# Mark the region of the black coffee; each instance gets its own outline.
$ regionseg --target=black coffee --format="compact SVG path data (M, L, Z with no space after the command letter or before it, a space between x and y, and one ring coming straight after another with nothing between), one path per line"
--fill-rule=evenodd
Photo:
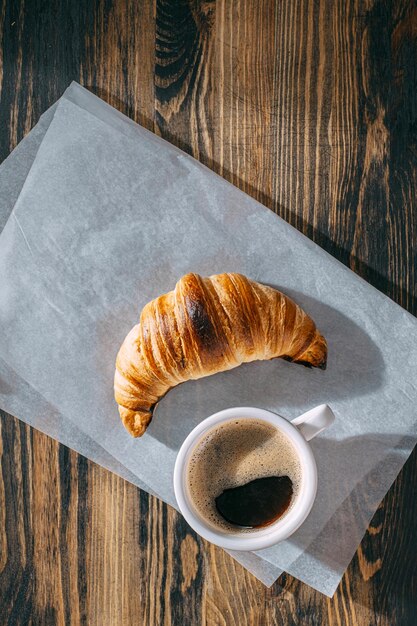
M187 467L187 479L189 492L194 505L201 516L220 530L249 532L272 523L284 515L291 507L300 489L302 472L298 456L292 443L286 435L269 423L255 419L239 418L231 422L217 426L203 436L194 449Z
M227 522L239 526L249 528L257 528L266 526L278 520L286 511L290 505L293 492L292 480L287 476L273 476L255 479L244 485L224 490L215 500L217 510Z

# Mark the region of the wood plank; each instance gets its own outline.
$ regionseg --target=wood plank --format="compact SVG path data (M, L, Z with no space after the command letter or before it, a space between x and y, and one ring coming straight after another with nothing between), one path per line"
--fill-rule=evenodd
M88 3L30 0L0 0L0 160L6 157L47 107L59 97L71 80L77 80L143 125L175 143L276 212L415 315L417 132L415 97L417 90L417 4L410 0L314 0L164 0L152 1L94 0ZM172 509L11 417L2 413L0 445L0 624L205 624L210 625L334 624L377 625L413 624L417 591L415 526L417 472L414 452L379 508L333 599L329 600L286 574L269 590L223 552L200 539Z

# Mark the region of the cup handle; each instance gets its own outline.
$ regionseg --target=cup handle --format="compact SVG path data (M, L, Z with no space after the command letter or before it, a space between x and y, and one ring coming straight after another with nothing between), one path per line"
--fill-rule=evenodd
M322 404L310 410L291 421L292 424L298 428L306 440L309 441L331 425L335 420L335 415L328 405Z

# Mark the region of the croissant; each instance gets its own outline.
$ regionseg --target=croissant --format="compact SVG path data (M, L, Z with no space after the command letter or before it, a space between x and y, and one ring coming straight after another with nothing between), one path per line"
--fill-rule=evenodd
M310 317L286 295L270 287L252 281L240 274L224 273L205 278L190 272L180 279L173 290L149 302L142 311L139 322L127 335L117 356L114 384L115 396L122 422L131 435L137 437L143 434L151 420L154 407L169 389L189 379L196 379L234 368L245 362L282 357L290 361L325 369L327 356L327 344Z

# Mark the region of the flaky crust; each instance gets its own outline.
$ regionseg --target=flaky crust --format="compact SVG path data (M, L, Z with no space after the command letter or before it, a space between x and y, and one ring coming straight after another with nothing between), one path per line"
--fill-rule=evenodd
M154 407L169 389L187 380L196 379L234 368L245 362L281 357L313 367L326 368L327 344L310 317L288 297L273 288L252 281L240 274L226 273L204 278L192 272L182 277L177 283L174 290L149 302L142 311L138 325L134 326L125 339L117 356L114 385L115 397L123 423L130 434L136 437L143 434L151 420Z

